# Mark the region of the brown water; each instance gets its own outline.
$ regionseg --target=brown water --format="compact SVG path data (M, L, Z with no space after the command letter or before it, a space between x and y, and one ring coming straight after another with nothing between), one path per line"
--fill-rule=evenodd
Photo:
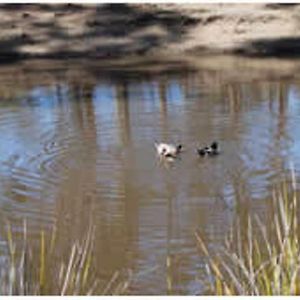
M5 257L4 226L7 219L12 225L15 232L21 231L23 218L27 220L30 238L36 240L41 229L50 229L55 223L59 237L58 246L64 254L70 251L70 242L83 234L92 220L96 227L95 244L96 269L101 278L108 279L116 271L132 270L133 276L128 294L188 294L203 293L204 260L197 250L194 234L195 229L199 229L212 248L218 249L235 219L246 211L263 212L268 208L265 200L270 196L272 187L288 173L292 163L298 176L300 171L300 81L283 79L263 80L230 80L222 75L221 71L204 69L161 72L129 72L125 70L102 71L100 67L88 76L78 70L73 77L70 66L49 71L45 69L33 74L17 67L13 73L3 70L0 107L0 218L1 234L0 253ZM181 158L172 163L158 164L153 140L180 142L185 146ZM220 141L221 155L213 158L199 158L195 152L196 147L215 140Z

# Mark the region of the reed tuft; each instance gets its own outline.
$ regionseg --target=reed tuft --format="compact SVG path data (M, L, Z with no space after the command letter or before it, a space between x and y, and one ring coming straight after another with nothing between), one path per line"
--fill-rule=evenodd
M26 222L24 222L23 231L23 237L21 242L14 237L10 224L7 224L6 237L7 253L7 257L0 271L0 295L96 295L119 295L125 293L129 284L130 278L123 276L121 280L118 271L113 275L111 280L105 284L95 275L93 263L93 252L94 228L90 227L86 235L82 241L75 241L71 247L69 256L65 259L61 257L57 243L56 230L54 226L50 237L46 236L45 232L41 230L38 246L38 250L29 243Z
M206 244L201 237L196 231L196 238L200 249L207 259L207 269L210 279L207 293L217 295L300 295L300 253L299 245L300 241L299 236L299 211L297 205L297 193L295 180L290 184L284 182L274 193L272 199L272 224L265 224L262 219L256 216L248 219L244 227L239 225L234 227L225 242L222 250L216 255L211 255Z

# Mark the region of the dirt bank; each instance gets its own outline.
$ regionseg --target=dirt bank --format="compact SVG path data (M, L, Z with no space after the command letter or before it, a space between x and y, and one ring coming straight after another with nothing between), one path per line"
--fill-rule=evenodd
M79 57L116 58L134 56L149 56L164 57L194 55L199 55L205 53L235 53L247 55L268 56L298 56L300 52L300 5L267 4L257 3L255 4L142 4L86 5L52 5L12 4L0 5L0 58L6 62L8 58L39 57Z

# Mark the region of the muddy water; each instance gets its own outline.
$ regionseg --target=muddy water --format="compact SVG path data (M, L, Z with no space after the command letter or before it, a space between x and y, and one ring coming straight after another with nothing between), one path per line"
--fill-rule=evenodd
M31 74L23 70L21 77L1 72L6 80L1 86L0 117L0 211L1 239L0 250L2 257L6 255L4 229L5 222L9 221L17 234L22 231L22 222L26 218L30 239L36 240L40 231L57 226L58 246L62 256L70 252L70 243L84 234L91 222L95 225L95 271L105 281L116 271L132 270L133 276L128 294L195 294L204 292L203 279L205 275L204 260L197 250L194 235L195 229L199 229L212 248L218 248L235 219L246 211L263 212L268 209L266 202L274 185L283 178L293 164L296 174L300 174L300 80L228 80L216 70L171 71L158 73L138 73L119 70L101 72L101 66L96 74L82 74L77 70L73 79L67 68ZM184 150L179 160L169 163L158 163L154 147L154 140L183 143ZM221 155L212 158L197 156L195 149L214 140L220 141Z

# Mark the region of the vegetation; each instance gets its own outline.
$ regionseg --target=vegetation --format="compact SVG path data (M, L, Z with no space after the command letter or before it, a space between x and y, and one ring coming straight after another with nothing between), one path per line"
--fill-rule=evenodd
M262 222L261 218L257 217L248 218L246 226L237 226L232 229L231 233L226 240L225 246L220 253L214 256L209 253L208 248L198 233L196 235L200 248L208 259L207 269L210 279L209 289L208 293L220 295L300 295L300 278L299 225L299 212L297 206L297 194L295 180L290 184L284 183L274 193L272 200L272 218L269 224Z
M213 256L198 232L196 234L200 249L208 259L207 267L209 281L207 293L221 295L300 295L300 253L299 248L300 238L298 199L295 178L290 185L286 181L275 191L271 200L271 208L270 222L264 217L265 223L258 216L248 217L244 226L240 226L242 221L230 231L221 252ZM10 225L7 225L7 259L4 263L4 267L0 271L0 294L5 295L66 295L123 294L128 288L129 280L120 280L118 274L114 275L110 281L104 285L93 271L93 250L94 228L90 228L83 240L74 242L66 260L59 255L55 227L49 237L42 231L39 238L39 244L34 246L29 242L26 223L24 223L21 243L16 243L17 239L14 235Z
M94 229L90 228L82 242L77 241L72 245L67 260L62 259L58 252L56 241L56 231L54 227L51 236L47 240L43 230L40 234L39 244L35 248L29 243L26 223L24 223L23 237L21 245L14 241L14 237L10 225L7 225L7 246L8 258L5 262L0 274L0 294L5 295L87 295L98 294L101 286L101 294L120 294L124 293L128 286L128 280L120 281L117 272L106 285L101 284L100 280L94 275L93 268L93 243Z

